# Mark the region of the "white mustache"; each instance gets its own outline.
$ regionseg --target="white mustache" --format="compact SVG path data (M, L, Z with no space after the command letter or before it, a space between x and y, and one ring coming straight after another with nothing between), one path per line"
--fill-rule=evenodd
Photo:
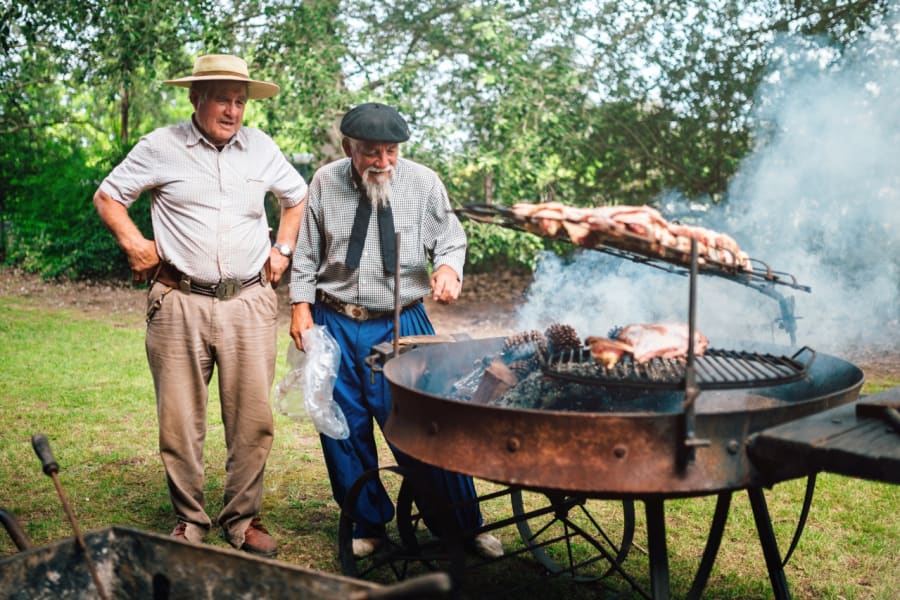
M374 167L370 167L365 170L365 175L370 173L374 174L391 173L395 169L390 165L382 169Z

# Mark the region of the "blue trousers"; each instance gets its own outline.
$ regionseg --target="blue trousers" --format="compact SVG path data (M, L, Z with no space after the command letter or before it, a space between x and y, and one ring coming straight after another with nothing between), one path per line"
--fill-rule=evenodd
M349 439L337 440L322 434L320 438L334 497L341 508L351 487L363 473L378 467L373 420L383 430L390 411L390 394L388 384L382 373L376 373L373 384L370 368L363 362L376 344L393 341L393 316L359 322L318 303L312 308L315 324L325 325L341 349L341 362L333 396L345 415L350 430ZM475 529L481 525L482 519L472 478L467 476L424 464L389 445L398 465L408 469L418 477L416 488L430 491L427 495L415 494L415 500L427 526L436 535L446 535L439 521L427 517L434 510L430 503L439 502L460 507L454 510L452 518L459 529ZM379 481L372 480L361 490L354 514L354 537L379 537L394 514L393 504ZM400 335L434 335L434 329L421 302L401 312Z

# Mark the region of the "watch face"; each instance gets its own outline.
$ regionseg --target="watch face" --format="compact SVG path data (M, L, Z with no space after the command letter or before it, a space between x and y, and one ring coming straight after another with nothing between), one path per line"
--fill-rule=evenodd
M281 254L287 257L291 256L292 252L290 247L285 244L279 243L273 244L276 250Z

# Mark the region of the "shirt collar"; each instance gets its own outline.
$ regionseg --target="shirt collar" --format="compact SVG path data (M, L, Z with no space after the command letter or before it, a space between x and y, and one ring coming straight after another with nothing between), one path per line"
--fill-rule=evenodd
M192 114L190 121L190 127L189 134L187 138L187 146L193 146L203 142L216 149L216 146L204 136L197 124ZM247 145L247 135L243 126L237 132L225 145L226 147L233 144L240 149L246 149Z

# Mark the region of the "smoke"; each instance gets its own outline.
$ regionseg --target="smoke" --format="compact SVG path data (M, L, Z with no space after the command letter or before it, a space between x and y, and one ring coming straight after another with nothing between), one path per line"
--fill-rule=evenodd
M725 204L700 214L674 192L655 203L669 220L679 218L729 233L753 257L811 287L811 293L777 285L774 290L795 305L797 345L809 345L821 351L841 352L852 346L897 348L900 334L900 42L900 27L895 21L872 32L837 59L810 39L794 40L780 44L780 64L758 94L756 118L758 147L745 161L729 188ZM689 279L593 251L582 251L569 260L544 256L518 318L521 329L542 329L554 320L569 323L582 335L606 335L611 327L637 322L688 321ZM781 311L779 301L741 284L718 277L700 276L697 283L697 325L715 347L717 338L790 344L790 338L779 326Z

